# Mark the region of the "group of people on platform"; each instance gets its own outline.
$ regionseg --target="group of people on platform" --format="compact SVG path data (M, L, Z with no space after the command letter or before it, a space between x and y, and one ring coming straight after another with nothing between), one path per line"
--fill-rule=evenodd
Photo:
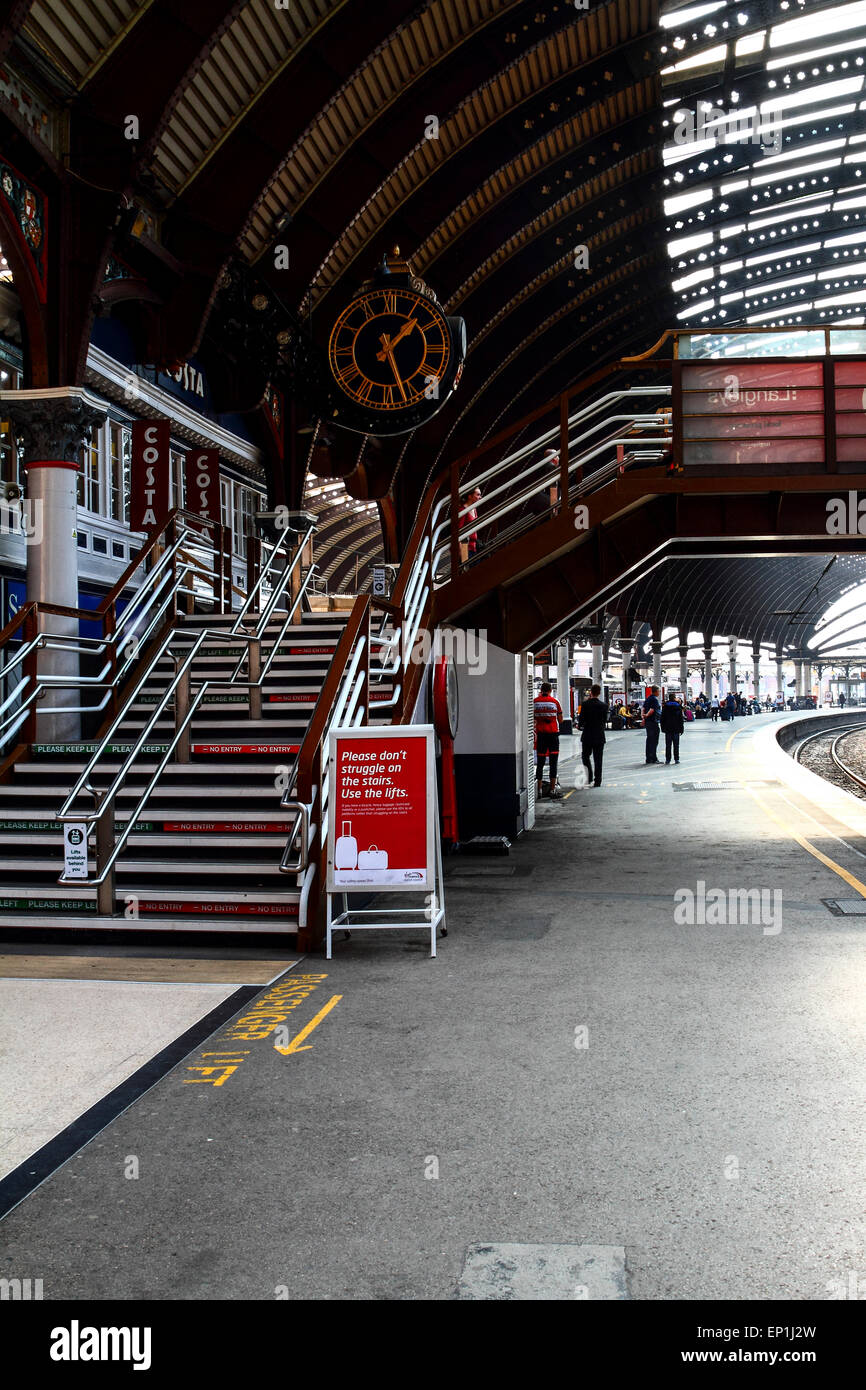
M661 734L665 736L665 764L680 762L680 739L687 723L696 718L726 721L742 716L762 713L760 700L729 691L724 698L706 696L702 691L693 701L684 700L670 693L662 703L659 686L652 685L644 701L619 701L609 706L601 697L601 686L594 683L579 708L576 727L580 734L582 759L587 775L587 785L596 788L601 786L606 729L643 728L646 734L645 763L660 764L658 751ZM550 682L544 682L535 701L536 777L538 797L543 796L545 767L549 760L549 796L561 798L558 775L560 725L563 717L561 705L554 696ZM785 699L780 695L774 699L768 695L763 706L767 711L785 709ZM788 704L793 709L795 701L789 699Z
M548 795L556 800L562 796L558 781L559 742L562 710L549 682L544 682L534 702L536 749L536 779L538 800L544 795L544 767L549 760ZM680 761L680 738L684 730L687 713L679 700L671 696L662 703L659 698L659 686L653 686L641 707L641 725L646 729L646 764L660 763L657 753L660 735L665 734L665 763ZM607 726L611 717L610 708L601 698L601 686L594 684L579 710L577 724L581 737L582 760L587 774L587 785L596 788L602 785L603 759Z

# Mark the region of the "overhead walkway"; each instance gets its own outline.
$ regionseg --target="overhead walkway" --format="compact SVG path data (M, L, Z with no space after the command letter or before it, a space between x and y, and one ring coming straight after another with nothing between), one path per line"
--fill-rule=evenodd
M632 592L670 561L847 553L858 548L857 530L829 528L827 502L866 488L866 366L859 332L819 328L790 335L784 330L745 330L724 334L671 332L648 353L613 364L450 466L430 485L422 509L431 519L436 582L435 619L486 630L490 640L512 652L538 649L604 610L625 607ZM483 494L476 521L467 517L464 498L477 486ZM477 555L467 555L467 541L476 532L481 540Z
M828 904L866 898L866 841L784 755L770 756L776 715L724 725L698 721L684 735L680 767L646 767L638 730L609 736L604 785L540 807L536 832L516 844L508 861L448 864L449 948L433 963L420 939L395 950L363 937L336 944L334 961L302 960L277 982L232 1005L230 986L208 986L232 1013L145 1080L153 1088L113 1120L104 1111L70 1139L75 1157L55 1171L38 1156L10 1173L22 1198L30 1171L47 1179L4 1221L4 1255L11 1269L41 1273L47 1298L275 1298L418 1299L489 1296L471 1275L470 1248L504 1243L594 1246L608 1271L625 1270L620 1292L613 1276L592 1297L826 1300L856 1264L866 1236L862 1185L852 1184L851 1159L866 1143L863 1078L864 916L837 915ZM677 894L699 894L765 889L770 895L767 919L676 920ZM102 1042L87 1010L87 983L31 982L46 1019L69 1016L70 993L80 1002L73 1057L80 1068ZM64 1124L69 1112L54 1102L65 1085L48 1048L30 1057L30 1091L41 1098L32 1125ZM290 1053L276 1050L275 1018L256 1030L249 1018L281 1012L291 1040L307 1029L337 995L338 1000ZM133 1014L165 1007L172 988L166 983L134 986ZM119 1184L129 1154L139 1157L140 1179ZM26 1099L21 1091L3 1122L14 1130ZM186 1005L190 1022L209 1006L204 997ZM574 1289L553 1286L548 1296L573 1299ZM574 756L565 761L564 784L573 786ZM166 1040L149 1025L154 1049Z

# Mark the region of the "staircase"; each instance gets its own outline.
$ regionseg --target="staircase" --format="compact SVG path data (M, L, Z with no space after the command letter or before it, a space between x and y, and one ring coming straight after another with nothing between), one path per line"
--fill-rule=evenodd
M231 921L236 931L295 931L301 890L278 866L297 813L282 808L280 803L348 615L306 614L287 632L262 687L262 718L248 719L244 695L224 690L204 697L191 725L190 762L169 761L117 860L117 912L125 923L138 917L159 928L190 931L211 929L214 918ZM96 886L57 885L63 860L62 833L55 815L99 745L95 742L66 745L35 744L13 765L11 778L0 786L0 822L5 850L1 859L0 926L42 921L53 927L120 924L97 920ZM209 636L191 664L191 684L229 682L241 651L228 635L234 617L201 615L180 619L171 651L187 651L203 628L226 637ZM103 791L122 766L175 670L170 657L163 657L123 720L123 739L109 748L94 775L93 785ZM115 802L115 833L125 829L174 732L174 716L168 710L151 729L143 754L120 789ZM264 633L263 646L282 626L275 618Z

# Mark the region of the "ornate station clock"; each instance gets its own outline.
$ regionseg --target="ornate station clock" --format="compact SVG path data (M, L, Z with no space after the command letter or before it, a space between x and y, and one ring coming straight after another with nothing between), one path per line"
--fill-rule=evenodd
M432 290L410 270L396 248L338 317L330 336L328 358L334 387L332 419L347 428L375 435L395 435L410 431L434 417L459 383L466 352L466 333L464 319L446 316Z

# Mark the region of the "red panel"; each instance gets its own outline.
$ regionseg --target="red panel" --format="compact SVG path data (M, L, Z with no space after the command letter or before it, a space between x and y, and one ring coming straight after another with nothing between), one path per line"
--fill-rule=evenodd
M846 359L839 359L834 362L834 373L837 386L845 386L866 385L866 362Z
M823 413L812 415L745 416L721 417L689 417L683 420L684 440L727 438L734 439L776 440L785 437L796 439L803 437L824 438L824 418Z
M187 454L184 464L186 503L186 510L215 523L221 523L220 474L220 460L219 451L215 449L194 449ZM202 527L202 532L207 532L208 528Z
M171 426L168 420L141 420L133 422L130 488L130 527L132 531L151 531L159 529L163 525L170 509L170 440Z
M686 417L704 414L718 415L723 411L725 415L760 410L769 413L780 413L810 411L823 412L823 391L818 389L787 388L775 389L742 388L730 396L718 391L695 391L683 395L683 412Z
M793 387L804 388L808 387L821 388L823 384L823 362L798 363L763 361L721 362L715 361L707 364L684 363L682 367L682 390L713 390L730 394L747 389L784 390Z
M769 463L777 464L796 463L824 463L824 439L811 440L775 439L745 440L722 440L703 443L690 442L684 445L683 460L685 464L715 465Z

